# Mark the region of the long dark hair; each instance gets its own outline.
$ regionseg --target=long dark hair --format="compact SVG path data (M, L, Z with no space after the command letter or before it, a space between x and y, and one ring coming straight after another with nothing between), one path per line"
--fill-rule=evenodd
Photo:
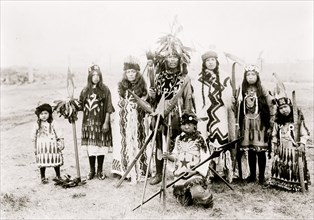
M269 128L270 124L269 119L270 121L270 113L266 98L263 92L263 87L262 87L260 78L259 73L256 73L257 79L254 85L256 88L256 93L258 101L258 105L259 113L261 117L261 120L266 127L267 128ZM252 86L247 82L246 75L248 71L245 71L244 73L244 77L242 83L242 96L244 101L244 97L245 97L249 87ZM243 120L243 109L243 100L240 107L240 121Z
M132 82L128 80L125 72L123 73L123 77L121 81L118 84L118 92L121 97L126 98L125 96L126 94L126 90L129 89L134 91L134 93L140 97L146 96L147 94L147 86L145 81L143 77L139 71L136 71L136 76L134 81Z
M106 89L106 85L103 83L103 79L101 71L98 68L98 70L94 70L89 72L88 75L87 80L87 84L83 90L82 92L82 96L83 100L87 100L86 99L92 91L93 87L92 76L93 72L96 71L98 74L100 79L96 86L96 95L100 97L100 98L104 98L105 93Z
M216 66L214 70L212 71L216 74L217 78L217 82L219 86L219 94L221 98L221 85L220 80L219 67L219 63L218 59L214 59L216 60ZM202 74L202 78L205 82L206 80L206 71L207 69L206 65L206 61L205 59L202 63L202 70L200 74L201 76ZM204 83L202 83L202 94L203 106L205 106L205 100L204 87Z

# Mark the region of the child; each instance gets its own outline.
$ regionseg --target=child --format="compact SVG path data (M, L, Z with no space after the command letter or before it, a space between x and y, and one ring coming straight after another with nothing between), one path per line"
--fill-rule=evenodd
M257 66L249 65L244 68L244 78L242 84L242 100L240 106L240 134L244 137L240 147L240 151L248 151L248 157L250 173L250 176L247 178L248 182L255 182L256 178L256 157L258 157L259 181L263 185L265 182L266 152L269 148L268 141L272 127L273 121L271 117L273 114L272 98L268 92L262 87L259 75L259 70Z
M272 145L274 156L271 172L271 179L269 183L271 186L275 186L286 190L293 191L301 191L301 187L299 177L298 154L302 153L302 157L304 165L304 179L306 190L310 182L310 177L309 172L307 168L307 163L305 155L305 146L309 136L304 123L304 119L302 114L300 110L298 110L298 117L299 115L301 120L300 133L300 143L295 143L294 138L294 130L293 107L290 99L286 97L283 97L276 100L278 108L275 122L272 134Z
M174 186L173 194L181 205L186 206L194 204L202 205L207 208L212 206L213 202L212 195L209 190L207 182L205 178L207 171L208 163L204 164L195 170L191 169L209 156L209 150L201 134L197 129L197 119L194 113L186 112L182 115L181 122L181 128L182 132L176 139L174 148L171 154L167 153L163 153L163 159L167 158L175 163L175 167L173 173L176 178L184 173L189 173L186 175L191 176L188 180L180 179Z
M111 93L108 87L103 82L102 74L98 65L94 65L89 68L88 72L87 85L81 92L79 100L81 109L83 110L82 131L82 139L81 143L83 150L85 150L89 158L90 170L87 179L89 180L93 179L97 175L98 180L104 180L106 177L103 171L103 166L105 155L112 146L112 134L110 120L110 114L115 111L112 105ZM97 174L95 168L96 156L97 158Z
M34 126L32 130L32 140L37 164L40 169L41 178L41 182L44 184L48 183L48 178L45 177L45 173L46 167L54 167L57 179L61 179L60 172L60 168L63 164L63 156L62 151L64 147L63 142L63 138L60 130L56 128L53 122L52 112L52 108L49 104L45 103L40 105L36 109L35 114L37 115L38 119Z

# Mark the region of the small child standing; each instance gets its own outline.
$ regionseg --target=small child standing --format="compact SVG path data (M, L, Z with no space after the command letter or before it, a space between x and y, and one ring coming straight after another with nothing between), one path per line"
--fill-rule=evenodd
M194 205L200 205L206 208L212 207L213 203L213 197L208 187L208 183L206 177L208 170L208 163L206 163L194 170L192 168L209 157L209 150L201 134L197 129L197 119L194 113L184 112L180 122L182 132L176 139L174 148L171 154L167 153L163 153L163 159L167 158L175 163L175 167L173 173L176 178L184 173L191 178L179 180L174 186L173 193L179 203L184 206Z
M272 163L271 174L271 180L269 181L269 185L290 191L301 191L301 182L299 176L299 170L298 157L300 153L304 164L304 181L306 190L308 190L308 185L310 185L310 178L309 171L307 167L307 162L306 158L305 149L306 143L309 137L307 129L304 122L304 118L302 113L299 108L297 114L300 119L300 130L299 128L300 136L300 143L296 143L294 135L294 128L293 107L292 103L290 99L286 97L282 97L275 100L278 107L273 131L272 132L272 146L274 154L274 158Z
M48 183L48 179L45 175L46 167L54 167L57 179L61 179L60 172L60 168L63 164L63 156L62 151L64 147L63 142L63 138L59 129L56 129L55 125L53 122L52 111L52 106L46 103L39 105L36 109L35 114L37 115L38 119L34 126L32 130L31 136L35 155L37 164L40 169L41 178L41 182L44 184Z

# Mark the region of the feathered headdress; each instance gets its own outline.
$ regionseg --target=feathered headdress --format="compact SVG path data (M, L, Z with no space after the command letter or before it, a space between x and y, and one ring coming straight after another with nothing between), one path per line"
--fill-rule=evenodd
M100 73L100 67L97 65L96 64L92 65L90 68L89 66L88 73L94 72L92 71L97 71L98 72L99 71Z
M250 64L248 66L247 64L244 68L244 71L247 72L252 71L258 74L260 73L260 71L258 67L258 66Z
M178 23L176 17L171 27L171 33L159 38L158 42L160 45L158 49L156 51L156 58L160 61L162 62L168 55L176 55L180 57L181 59L181 63L190 63L190 56L191 48L184 46L180 39L177 36L178 33L182 31L183 27Z
M276 73L273 73L273 75L276 79L276 85L273 92L274 98L273 102L279 107L279 106L287 104L287 105L291 105L292 104L291 99L290 100L287 96L286 89L283 83L280 79Z

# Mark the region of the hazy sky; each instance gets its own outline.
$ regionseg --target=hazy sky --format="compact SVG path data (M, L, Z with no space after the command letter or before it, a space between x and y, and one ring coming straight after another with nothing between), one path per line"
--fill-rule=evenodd
M293 61L299 59L313 59L313 1L258 1L254 2L242 1L190 1L117 1L113 2L103 1L86 2L82 1L75 2L51 1L44 2L34 1L9 2L1 1L1 66L18 65L62 66L71 63L71 65L89 65L93 62L99 63L120 62L130 53L143 59L146 50L156 48L156 41L164 34L170 32L170 26L176 15L184 30L179 35L185 45L195 49L191 60L200 60L200 55L210 48L215 48L221 56L223 51L233 53L247 60L255 60L259 52L263 50L263 57L267 62Z

